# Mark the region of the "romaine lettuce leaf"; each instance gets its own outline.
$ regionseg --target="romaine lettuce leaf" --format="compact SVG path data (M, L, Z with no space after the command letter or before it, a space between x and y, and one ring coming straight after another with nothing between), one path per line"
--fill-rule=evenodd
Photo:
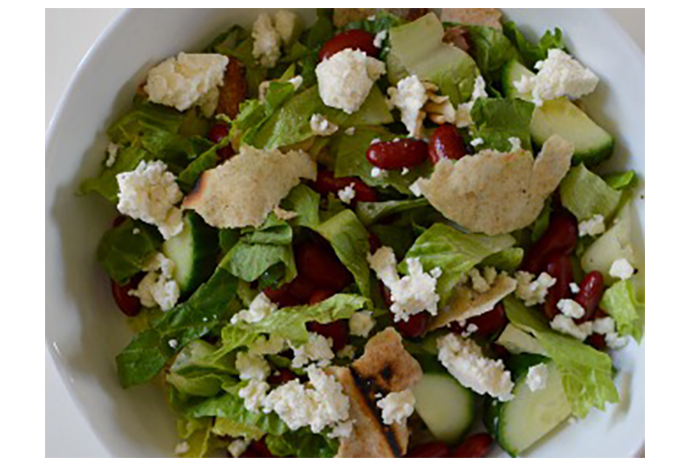
M239 309L234 298L238 280L226 269L227 264L224 259L211 277L194 292L189 299L168 311L148 329L136 335L130 343L116 358L119 379L122 386L126 388L149 381L164 367L170 357L190 343L206 334ZM170 341L176 341L171 345Z
M394 214L420 208L428 207L430 202L425 198L407 200L395 200L380 202L359 202L356 206L356 214L364 225L368 226L384 218Z
M266 444L272 455L279 457L320 458L333 458L337 453L340 442L336 439L330 439L324 434L315 434L306 428L302 428L296 431L291 431L280 436L270 435L266 436Z
M415 235L413 230L407 225L375 224L369 227L372 233L376 235L383 246L387 246L392 248L398 260L402 259L415 240Z
M153 159L150 153L137 144L119 149L114 165L110 167L104 166L101 172L97 177L85 179L81 184L78 193L82 195L93 193L99 194L112 203L117 203L118 199L119 186L117 182L116 175L122 172L133 171L138 166L141 161L148 161Z
M610 357L605 353L597 350L571 337L552 331L546 322L537 311L529 309L514 297L508 296L503 302L509 321L519 328L533 335L543 348L547 356L555 362L562 378L563 387L574 414L583 419L592 407L604 410L606 402L613 403L619 402L619 397L612 379L613 369Z
M477 64L482 74L488 83L494 83L500 80L501 71L504 65L517 57L517 51L508 38L500 31L492 27L476 25L463 25L463 28L467 30L470 48L470 54Z
M517 49L525 65L532 69L537 61L546 60L549 49L557 49L566 50L561 30L557 28L552 32L547 30L541 38L538 44L534 44L527 40L517 27L514 22L508 21L503 26L503 32L508 39L512 42Z
M209 419L203 419L200 421L195 419L188 423L193 426L188 427L188 433L182 437L188 445L187 449L184 453L180 454L180 457L187 458L202 458L206 456L209 451L209 445L211 438L212 421Z
M637 178L636 173L632 170L628 170L626 171L620 171L616 172L608 173L602 176L603 180L612 188L618 190L622 190L630 187L634 187L637 182Z
M611 187L600 177L587 169L583 163L570 170L559 186L559 191L562 204L581 221L590 219L596 215L601 215L607 219L617 210L621 197L621 192Z
M518 99L480 98L472 105L471 116L473 123L471 132L473 137L483 139L483 143L476 146L476 150L493 149L503 152L510 152L512 144L507 140L512 137L520 138L522 148L531 151L530 125L535 107L533 103Z
M323 237L328 240L341 263L351 272L362 295L368 296L370 292L370 271L367 259L369 251L369 233L356 216L351 210L346 209L320 224L315 230Z
M99 243L97 250L97 259L110 278L120 284L124 284L132 277L142 271L146 263L162 243L162 237L154 226L128 218L119 225L106 231ZM133 232L138 229L138 234Z
M637 300L635 289L631 280L622 280L617 282L605 291L600 306L605 311L616 321L617 331L621 336L632 336L638 343L641 342L644 328L644 318L645 304Z
M307 227L313 229L317 227L320 221L319 216L319 207L320 195L308 187L304 184L300 184L292 189L288 196L280 203L283 209L297 213L297 217L290 221L293 225Z
M215 348L210 344L202 340L196 340L185 346L175 359L166 376L166 380L180 392L192 396L212 397L220 392L222 385L229 382L231 374L236 374L233 358L227 357L215 357Z
M452 293L453 289L465 273L488 257L510 247L515 243L515 239L509 235L486 236L486 235L466 233L442 223L436 223L419 236L407 253L405 259L412 258L418 258L427 272L436 267L441 268L442 273L437 282L437 292L441 298L440 305L445 305ZM402 262L399 267L401 272L407 272L406 262Z
M524 249L517 247L510 247L488 257L481 262L480 266L492 267L496 268L500 271L505 271L511 273L516 271L520 265L524 256Z

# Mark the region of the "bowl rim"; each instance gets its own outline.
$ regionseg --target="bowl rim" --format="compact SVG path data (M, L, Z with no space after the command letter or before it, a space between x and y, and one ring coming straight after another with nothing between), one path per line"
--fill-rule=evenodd
M113 33L131 17L137 14L137 8L127 8L119 12L103 30L89 47L77 65L50 118L45 134L45 159L46 177L50 177L50 166L56 161L54 156L49 156L55 135L70 98L79 84L83 80L90 63L108 41L113 40ZM85 412L85 405L78 399L71 386L73 382L68 370L62 360L62 356L56 342L49 335L49 328L45 329L45 346L50 356L50 362L55 368L71 402L98 440L99 444L110 457L115 457L109 445L103 439L101 432L93 426ZM615 35L621 39L621 45L625 48L625 52L632 58L631 63L641 69L643 77L645 66L645 53L614 17L602 8L586 8L589 14L596 15L610 27ZM644 457L645 451L645 435L643 430L640 443L637 447L636 457ZM642 234L644 240L644 230Z

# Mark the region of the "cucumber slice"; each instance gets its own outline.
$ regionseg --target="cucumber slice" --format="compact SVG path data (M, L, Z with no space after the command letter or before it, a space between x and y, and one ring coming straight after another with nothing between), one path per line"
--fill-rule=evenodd
M421 381L414 386L413 391L415 398L415 409L435 438L450 444L457 443L468 430L474 420L474 394L468 389L459 384L453 377L446 373L424 373Z
M526 371L519 377L514 389L514 399L508 402L502 403L494 399L489 404L486 410L484 420L487 428L504 450L512 456L518 456L555 428L562 422L571 415L571 409L562 386L561 377L554 363L549 362L546 388L533 392L526 383Z
M540 148L551 135L557 134L574 143L575 151L572 162L576 165L582 162L589 166L594 166L608 159L613 154L614 142L613 137L588 117L586 113L569 100L565 97L544 102L542 106L535 109L530 128L532 140ZM533 73L517 61L512 61L505 65L502 75L502 85L506 97L528 99L528 96L520 94L513 83L520 80L523 75L531 77Z
M164 242L162 248L164 254L175 263L174 278L178 284L183 295L188 295L209 278L215 268L216 256L218 252L218 235L217 230L207 225L199 215L189 210L185 215L182 233Z

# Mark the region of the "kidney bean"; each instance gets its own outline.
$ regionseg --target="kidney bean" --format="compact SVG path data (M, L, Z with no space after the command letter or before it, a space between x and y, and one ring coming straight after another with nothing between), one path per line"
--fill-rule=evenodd
M601 334L591 334L585 341L587 344L600 351L606 351L607 345L605 340L605 336Z
M320 245L313 242L308 242L303 244L298 248L296 256L296 262L299 275L301 275L319 288L340 291L352 281L352 276L345 266L341 264L333 252L325 246Z
M504 360L508 359L511 355L511 353L503 346L492 342L491 347L492 352L493 350L493 355L497 358L503 359Z
M477 330L473 333L482 336L488 336L504 329L508 322L503 305L499 302L492 310L478 316L468 319L465 328L471 324L477 325Z
M441 441L438 441L419 445L413 448L406 454L405 458L447 458L450 452L448 445Z
M298 378L296 374L290 370L286 368L279 368L276 373L272 374L267 378L267 382L272 385L281 385Z
M300 304L308 303L315 290L315 285L305 276L298 273L298 276L289 283L286 284L289 294L297 299Z
M378 142L370 145L367 150L366 155L367 160L373 165L379 168L387 170L393 170L413 167L421 164L427 159L429 151L427 143L421 140L409 139L399 139L401 140L386 142Z
M402 336L408 338L415 338L421 336L426 330L430 319L430 315L428 312L424 311L411 316L405 321L400 320L395 323L395 327Z
M312 332L317 333L327 338L331 338L333 351L337 352L347 345L349 338L349 326L347 320L337 320L330 323L323 324L313 321L307 323L307 329Z
M487 455L491 447L493 441L491 437L488 433L480 433L469 436L459 446L452 451L451 457L456 458L481 458Z
M570 213L563 209L559 209L551 215L549 226L542 236L527 252L522 265L523 270L536 274L544 270L547 263L547 256L555 252L567 255L573 252L577 246L578 236L578 226L576 218Z
M127 216L123 215L119 215L115 217L112 224L113 228L115 228L123 223L127 218Z
M372 57L376 58L379 54L379 50L374 44L375 36L369 32L359 29L351 29L335 36L326 42L319 51L319 61L326 59L339 52L346 49L360 50Z
M466 150L464 142L461 136L455 126L450 124L443 124L434 130L430 138L428 149L429 158L433 164L438 163L442 158L446 158L456 160L461 158L466 155Z
M260 457L267 458L271 458L274 456L270 452L263 438L258 441L254 441L249 445L248 451L251 451L255 453Z
M370 233L369 237L368 238L369 246L369 250L371 254L374 254L382 245L380 240L376 234Z
M131 278L129 282L123 285L120 285L113 280L111 280L111 289L113 297L118 307L123 313L129 317L134 317L141 311L141 304L139 298L129 295L130 290L137 288L140 279Z
M213 125L208 134L208 139L212 141L215 144L217 144L223 140L227 136L229 132L229 127L226 125L221 123ZM224 161L230 158L234 153L230 144L224 147L217 150L217 155L220 160Z
M331 290L325 290L321 289L319 290L315 290L312 294L309 299L309 305L313 305L323 301L330 297L335 293Z
M290 289L288 285L284 285L277 289L272 289L268 288L263 290L264 294L274 303L280 308L300 305L302 303L294 296L290 293Z
M320 170L317 175L317 180L312 184L315 190L322 195L327 195L330 193L337 194L338 191L350 185L354 184L355 195L354 202L375 202L378 198L376 190L365 183L357 177L349 177L335 178L334 173L328 170Z
M554 318L559 312L556 304L562 299L568 299L571 297L570 284L573 278L572 264L568 256L557 252L550 255L547 258L546 272L551 276L556 279L556 283L548 290L544 306L544 312L546 317L550 320Z
M583 278L580 284L580 289L574 299L577 302L585 309L585 315L576 322L581 323L587 321L592 317L602 298L605 289L604 278L602 274L598 271L592 271Z

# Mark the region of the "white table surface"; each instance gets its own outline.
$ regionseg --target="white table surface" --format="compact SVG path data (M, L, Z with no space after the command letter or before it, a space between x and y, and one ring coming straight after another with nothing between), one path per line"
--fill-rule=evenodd
M85 53L108 24L120 13L123 9L47 9L45 14L46 34L46 60L45 123L47 127L63 93L66 89L73 74ZM45 457L107 457L108 453L98 440L73 403L57 371L49 352L45 351ZM607 9L633 38L643 51L645 47L644 9Z

